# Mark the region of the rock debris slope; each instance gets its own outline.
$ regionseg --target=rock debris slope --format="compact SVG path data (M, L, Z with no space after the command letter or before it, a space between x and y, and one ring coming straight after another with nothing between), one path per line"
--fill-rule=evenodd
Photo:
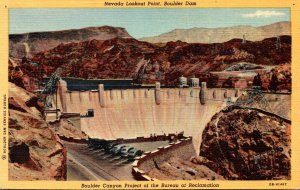
M274 116L267 115L258 111L241 109L235 108L237 109L226 109L216 114L207 125L203 132L202 138L202 142L200 150L200 155L209 161L204 163L211 169L222 176L226 179L253 180L289 179L290 179L290 156L291 152L290 141L291 141L290 134L291 127L290 124Z

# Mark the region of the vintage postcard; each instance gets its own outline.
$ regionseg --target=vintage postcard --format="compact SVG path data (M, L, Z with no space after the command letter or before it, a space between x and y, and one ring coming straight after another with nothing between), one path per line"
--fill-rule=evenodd
M299 60L300 2L295 0L267 0L263 1L195 0L183 1L155 0L117 1L113 0L41 1L28 0L24 1L8 0L1 1L0 58L1 99L0 152L0 189L300 189L299 117L300 111L300 71Z

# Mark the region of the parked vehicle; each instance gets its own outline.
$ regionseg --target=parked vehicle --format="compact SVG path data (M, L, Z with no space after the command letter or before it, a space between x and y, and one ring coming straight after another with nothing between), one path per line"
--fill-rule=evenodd
M93 146L93 141L92 143L93 139L89 138L88 137L87 146L88 144L88 148L92 148Z
M94 138L89 138L88 141L88 146L89 148L100 149L104 148L104 146L106 146L108 142L106 140Z
M113 148L114 147L118 145L117 143L111 142L107 144L104 148L105 152L109 153Z
M122 148L126 146L122 144L120 144L115 146L111 149L110 148L110 153L113 153L111 154L116 155L120 153Z
M134 148L134 149L129 150L126 156L128 159L129 160L131 161L134 160L135 157L140 156L144 153L144 151L137 149Z
M131 150L135 148L128 146L126 146L122 148L120 153L122 157L126 157L127 153Z

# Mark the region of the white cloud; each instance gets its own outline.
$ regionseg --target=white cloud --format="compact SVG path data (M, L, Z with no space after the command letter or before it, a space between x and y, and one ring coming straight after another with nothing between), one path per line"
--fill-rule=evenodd
M242 14L242 17L247 18L263 18L274 17L287 15L283 12L275 11L267 11L257 10L256 12L247 14Z

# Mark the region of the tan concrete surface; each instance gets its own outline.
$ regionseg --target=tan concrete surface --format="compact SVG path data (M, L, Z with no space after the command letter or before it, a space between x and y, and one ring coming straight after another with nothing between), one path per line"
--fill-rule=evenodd
M81 129L91 137L105 139L128 138L134 138L140 136L150 136L150 134L178 133L184 131L185 136L192 136L196 150L200 149L199 148L203 129L212 116L226 106L224 95L225 90L220 89L216 89L216 99L213 98L213 89L208 89L207 94L207 102L204 106L200 104L199 95L200 88L189 88L181 89L161 89L161 95L160 96L161 102L158 106L155 102L155 93L154 89L138 89L116 90L110 90L104 91L104 107L100 107L99 96L99 92L95 91L86 91L82 92L76 91L68 92L64 89L65 93L57 93L63 95L65 103L61 104L61 98L58 98L58 104L63 111L80 113L81 115L85 115L88 109L94 109L94 117L85 118L81 118ZM236 90L227 90L229 97L234 97ZM62 109L62 105L66 105L66 110Z

